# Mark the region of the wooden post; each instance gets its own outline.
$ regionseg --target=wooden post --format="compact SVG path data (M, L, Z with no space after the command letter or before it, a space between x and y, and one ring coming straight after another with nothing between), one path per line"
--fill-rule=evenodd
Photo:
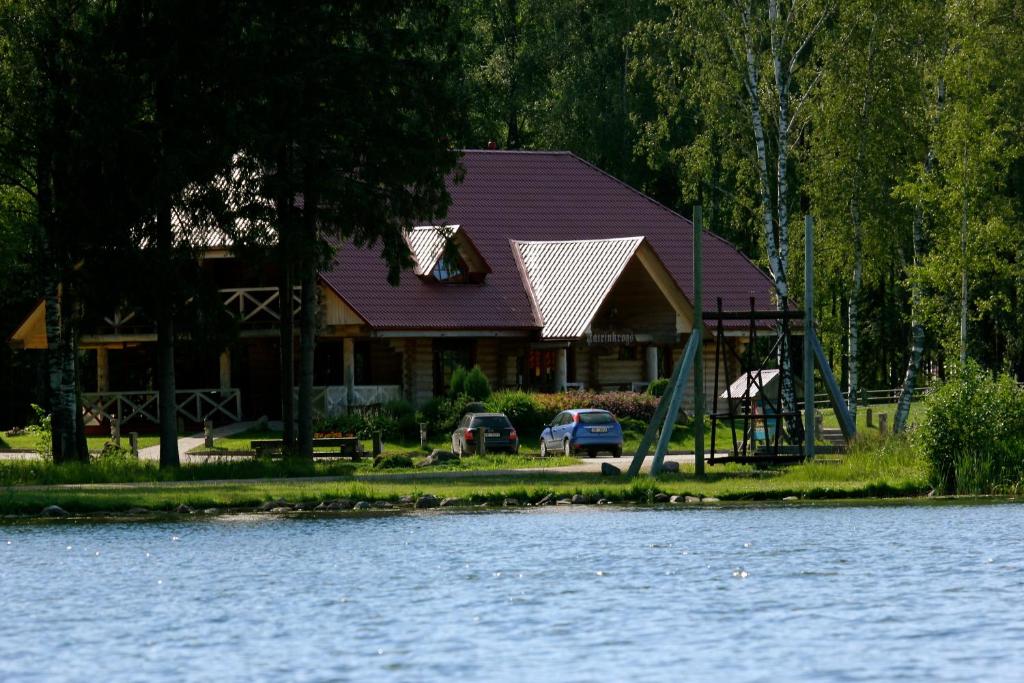
M646 347L646 368L646 381L653 382L658 379L659 370L658 365L658 347L652 344Z
M382 435L379 431L373 433L372 444L372 452L373 456L379 456L382 452Z
M809 460L815 457L814 388L814 351L812 345L812 336L814 332L813 319L813 281L814 277L813 264L813 218L808 214L805 218L805 275L804 312L803 367L804 427L804 457Z
M219 384L221 390L230 389L232 381L231 374L231 357L230 350L224 350L219 357Z
M132 454L135 459L138 459L139 455L138 438L138 432L129 432L129 444Z
M111 440L115 446L120 446L121 436L120 423L118 417L111 417L110 422L110 432Z
M554 388L556 392L562 392L567 389L568 373L567 348L563 347L556 350L555 384Z
M419 428L420 448L425 449L427 445L427 423L421 422L419 424Z
M97 384L97 391L101 393L109 392L109 357L107 349L101 347L96 349L96 362Z
M478 427L474 430L477 437L477 454L481 456L486 455L486 431L484 427Z
M354 388L355 382L354 340L350 337L343 338L343 377L346 390L347 401L346 402L346 413L350 413L354 404L355 396Z
M693 366L694 386L694 454L695 476L704 476L704 430L703 334L704 330L703 317L702 280L702 207L698 204L694 209L693 263L694 309L694 323L692 333L700 339ZM670 415L673 420L676 416Z
M660 426L664 420L671 398L683 369L681 362L676 364L665 393L658 402L655 413L647 427L627 472L628 477L634 477L638 475L643 461L647 454L652 443L660 439ZM592 359L595 354L591 354Z
M871 406L867 406L866 409L866 423L867 427L874 427L873 420L873 410Z
M878 425L879 433L883 435L888 434L888 415L884 412L880 412L878 415Z
M214 447L213 429L212 420L206 419L204 422L204 447L209 449Z
M682 360L680 374L672 393L664 419L664 423L652 461L650 472L653 477L659 474L666 454L685 392L686 385L689 381L695 356L701 351L702 343L702 336L695 331L691 336ZM670 395L662 396L662 401L668 400Z

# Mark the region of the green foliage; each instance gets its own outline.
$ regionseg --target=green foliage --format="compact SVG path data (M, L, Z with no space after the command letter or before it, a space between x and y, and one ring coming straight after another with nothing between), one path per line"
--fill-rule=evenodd
M52 432L51 428L52 420L52 416L37 404L31 404L31 408L35 416L36 423L27 427L25 431L33 435L33 439L34 447L37 453L45 460L52 460Z
M668 389L669 379L665 378L658 378L651 382L648 386L646 393L652 396L658 397L662 397Z
M466 393L465 387L467 375L466 369L460 365L453 370L449 383L448 395L451 397L456 397Z
M989 493L1018 490L1024 481L1024 391L1007 374L994 378L974 363L968 363L965 367L956 369L949 380L938 387L926 401L923 421L917 433L922 450L930 464L935 485L941 491L949 493Z
M403 400L395 400L378 407L359 412L343 413L333 417L318 419L314 425L314 432L322 434L337 433L343 436L356 436L362 439L368 439L379 433L387 440L394 440L414 438L418 432L418 427L415 412L410 404Z
M386 454L375 458L373 464L374 469L398 469L409 468L413 466L413 460L411 456L407 454Z
M492 394L487 403L487 411L503 413L507 416L522 438L539 433L544 421L541 416L540 408L533 394L519 390L502 390Z
M466 374L464 389L464 393L474 401L480 402L485 400L490 397L492 392L489 381L480 367L476 365Z

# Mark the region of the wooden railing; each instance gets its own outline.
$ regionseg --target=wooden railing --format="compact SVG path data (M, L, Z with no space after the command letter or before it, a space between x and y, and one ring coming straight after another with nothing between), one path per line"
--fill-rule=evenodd
M219 290L222 296L225 308L239 319L239 323L273 323L281 320L279 289L275 287L243 287L241 288L224 288ZM293 311L297 315L301 308L300 288L296 287L293 291Z
M315 415L322 417L333 417L352 408L362 408L376 406L402 398L402 387L398 385L354 385L353 390L353 400L349 404L347 388L343 385L317 386L313 388L313 411ZM297 402L298 388L294 393Z
M116 417L120 425L135 419L142 419L158 424L160 412L159 395L157 391L108 391L82 394L83 412L86 423L109 421ZM225 418L234 422L241 421L241 398L239 389L196 389L176 391L176 414L196 424L215 417Z

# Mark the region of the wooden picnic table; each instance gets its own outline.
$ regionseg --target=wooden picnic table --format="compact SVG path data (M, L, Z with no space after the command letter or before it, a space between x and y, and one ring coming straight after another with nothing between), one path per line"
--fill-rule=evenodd
M330 438L314 438L312 444L314 449L319 448L337 448L336 452L315 452L314 457L348 457L355 461L359 461L361 457L358 437L332 437ZM251 440L250 448L260 457L270 457L283 454L284 440L276 439Z

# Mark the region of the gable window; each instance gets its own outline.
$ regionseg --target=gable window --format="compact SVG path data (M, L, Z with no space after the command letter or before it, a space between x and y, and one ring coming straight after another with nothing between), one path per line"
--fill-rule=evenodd
M461 259L455 258L447 258L443 257L439 258L431 274L436 281L441 282L460 282L464 280L464 269L462 266Z

